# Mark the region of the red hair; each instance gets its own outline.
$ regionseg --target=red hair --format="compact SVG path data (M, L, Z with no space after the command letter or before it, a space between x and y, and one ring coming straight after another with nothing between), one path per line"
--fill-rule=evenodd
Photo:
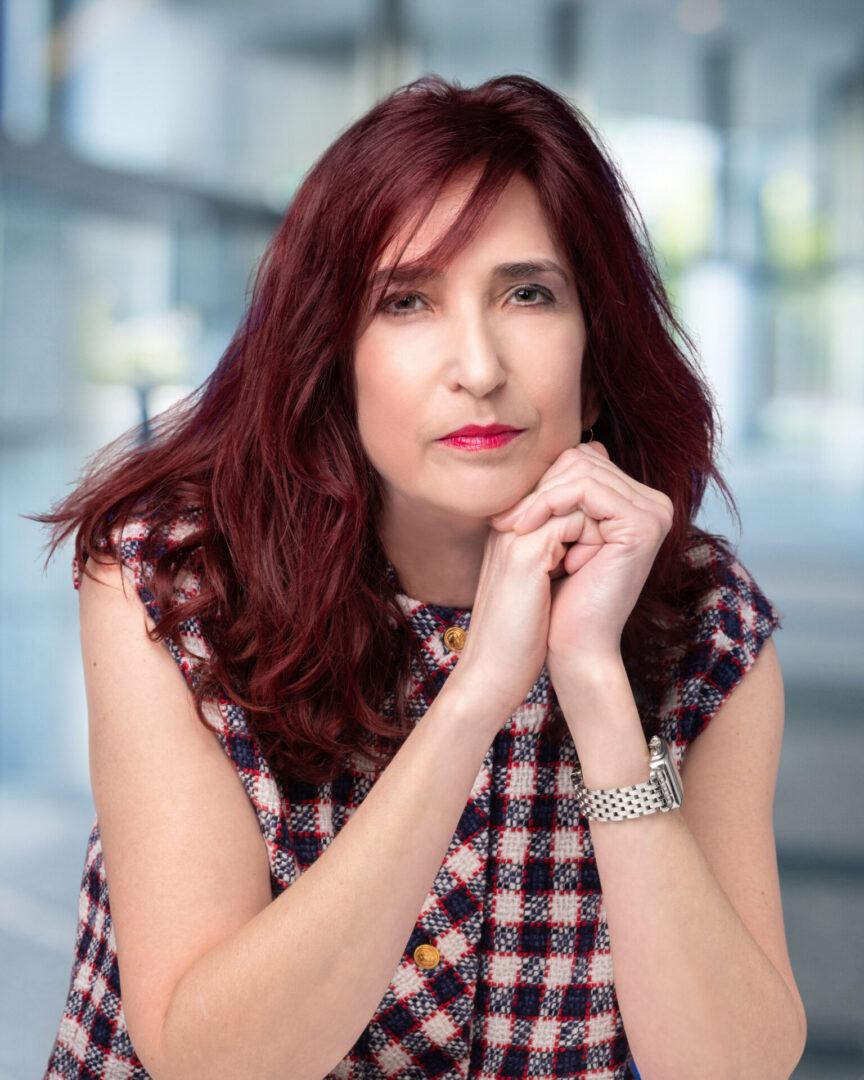
M443 266L470 238L513 174L520 171L533 185L575 274L587 330L582 387L600 409L594 432L623 471L671 496L675 521L626 629L621 647L636 687L648 687L657 650L682 641L685 604L712 585L714 569L692 569L684 556L694 539L693 519L708 481L726 489L713 464L714 420L711 399L698 372L692 343L674 317L659 276L641 216L594 128L581 112L552 90L525 76L500 76L472 89L429 75L393 92L342 133L306 175L261 263L246 315L213 374L182 406L156 419L145 444L114 443L96 458L76 490L40 520L53 525L51 551L74 530L78 561L101 551L116 558L109 533L141 513L155 524L144 555L155 563L154 593L162 613L153 637L177 637L181 621L197 615L214 650L195 688L198 701L220 691L247 708L250 727L278 776L318 783L333 776L353 750L391 757L411 727L402 709L411 653L423 660L395 598L376 524L381 507L380 481L365 456L357 430L352 370L353 344L388 287L373 296L369 282L384 249L405 224L417 225L454 174L476 167L480 176L460 215L423 263L425 270ZM185 566L201 572L202 594L180 605L173 599L172 582ZM197 527L179 546L162 543L170 521L192 508ZM392 721L381 716L385 697L399 686Z

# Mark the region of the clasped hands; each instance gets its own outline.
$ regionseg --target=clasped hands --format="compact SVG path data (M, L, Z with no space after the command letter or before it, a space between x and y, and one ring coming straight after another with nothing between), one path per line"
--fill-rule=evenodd
M603 444L595 441L564 450L542 476L535 489L506 511L489 518L496 532L523 535L536 530L548 529L554 553L560 553L558 564L550 573L552 595L549 622L546 665L554 684L556 668L570 663L577 657L620 657L620 638L625 622L636 603L659 550L672 525L673 505L668 496L633 479L612 463Z

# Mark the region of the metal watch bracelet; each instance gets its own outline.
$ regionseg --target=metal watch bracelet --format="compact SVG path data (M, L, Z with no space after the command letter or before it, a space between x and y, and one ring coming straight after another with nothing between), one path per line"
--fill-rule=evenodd
M578 763L573 767L572 777L580 812L590 820L607 821L618 821L636 818L657 812L666 812L681 806L683 795L681 781L665 740L658 736L653 736L648 745L650 752L650 775L648 781L623 788L598 789L590 790L584 784L581 767Z

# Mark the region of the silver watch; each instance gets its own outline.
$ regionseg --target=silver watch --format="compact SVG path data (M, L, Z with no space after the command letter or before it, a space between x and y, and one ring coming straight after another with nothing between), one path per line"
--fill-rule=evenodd
M580 811L587 819L601 821L618 821L636 818L659 811L666 812L681 806L683 795L681 781L666 741L655 735L650 741L649 780L629 787L590 790L584 786L581 767L578 763L573 767L572 778Z

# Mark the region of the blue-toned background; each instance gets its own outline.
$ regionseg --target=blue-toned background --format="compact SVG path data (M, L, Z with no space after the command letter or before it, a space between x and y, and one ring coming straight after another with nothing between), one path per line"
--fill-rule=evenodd
M87 456L138 420L142 404L155 414L207 376L243 312L251 274L300 177L337 133L391 88L431 70L469 85L508 71L531 74L571 97L596 122L634 190L678 311L696 338L724 415L724 464L742 511L742 535L713 501L704 519L738 538L742 557L786 619L777 641L786 676L789 712L774 815L790 954L811 1022L809 1046L795 1080L861 1080L864 1074L864 731L864 88L864 6L857 0L443 0L6 0L0 2L0 864L0 1080L40 1077L66 993L74 937L77 889L90 819L85 704L77 644L77 603L66 553L42 574L39 530L20 514L44 509L67 490Z

